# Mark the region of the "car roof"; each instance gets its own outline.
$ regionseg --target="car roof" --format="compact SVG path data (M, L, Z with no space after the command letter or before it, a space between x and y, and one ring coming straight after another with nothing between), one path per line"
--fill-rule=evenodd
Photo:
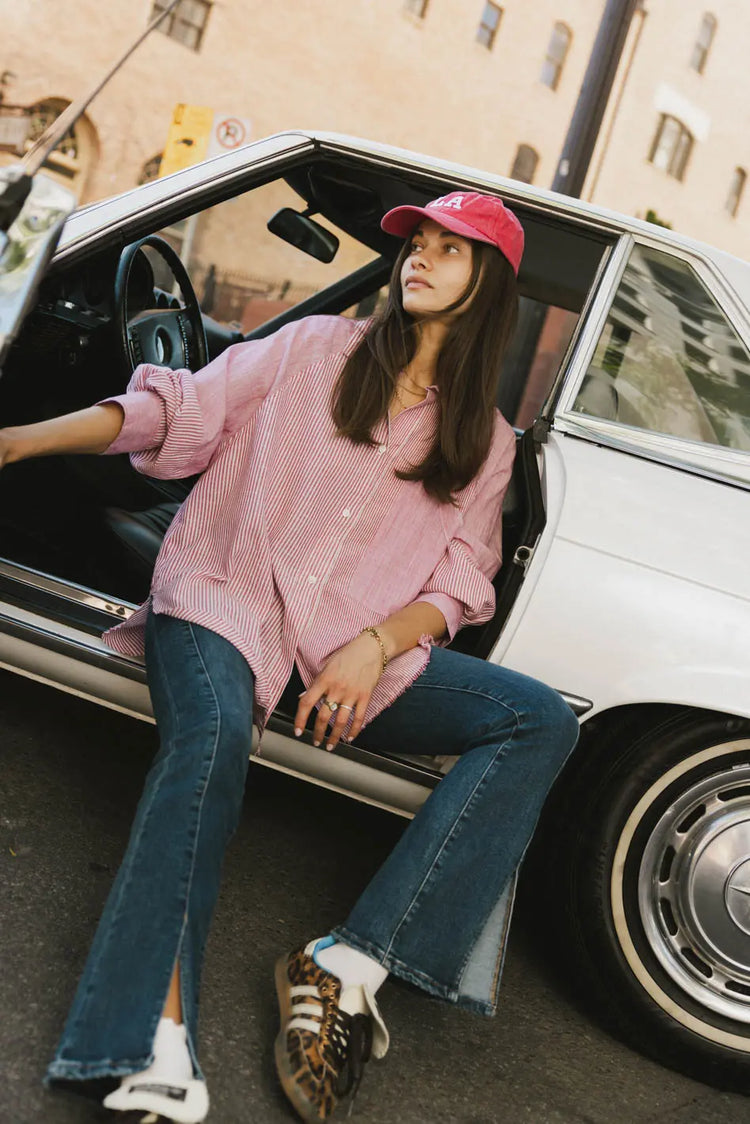
M739 295L744 305L750 309L750 264L716 247L671 230L589 202L473 167L364 138L329 131L297 129L278 133L159 180L151 182L111 198L96 202L74 213L68 221L61 243L63 250L105 222L132 211L129 200L137 200L139 205L164 190L162 186L179 179L181 188L188 190L210 183L216 176L224 177L245 167L260 154L308 148L319 156L362 157L385 173L392 171L438 177L448 181L473 186L501 195L506 202L531 210L540 210L614 234L628 234L662 244L664 248L696 254L715 267Z
M587 201L476 168L366 139L327 131L305 132L308 137L331 147L341 146L374 156L384 157L398 164L414 165L415 160L427 170L441 171L450 179L470 179L503 196L504 200L530 204L542 204L548 209L569 217L574 217L626 233L645 236L650 240L662 241L665 245L696 253L715 262L723 272L732 273L734 267L750 280L750 263L710 244L681 233Z

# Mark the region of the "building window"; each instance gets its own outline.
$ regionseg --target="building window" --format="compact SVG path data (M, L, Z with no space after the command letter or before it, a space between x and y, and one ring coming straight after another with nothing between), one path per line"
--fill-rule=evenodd
M538 153L530 145L522 144L518 146L509 177L527 183L532 183L538 162L539 158Z
M96 131L85 113L63 137L44 162L44 167L67 186L73 190L79 201L84 191L88 175L98 160L99 148ZM49 125L56 120L69 104L65 99L49 98L27 108L28 128L24 146L27 151L43 134Z
M540 77L542 82L553 90L557 89L572 38L572 33L565 23L557 22L554 26Z
M476 37L477 41L488 49L492 48L501 19L503 12L502 8L492 2L486 2L484 7Z
M747 173L744 169L737 167L734 171L728 195L725 204L725 208L732 217L736 216L744 190L747 177Z
M663 114L660 119L649 156L649 160L654 166L663 170L676 179L682 180L693 145L693 137L689 130L676 118Z
M404 9L418 19L424 19L427 11L429 0L405 0Z
M697 39L694 45L689 65L701 75L704 71L707 59L715 33L717 24L716 18L710 13L705 13L702 19Z
M159 25L159 30L188 47L197 51L200 47L211 6L210 0L181 0L176 7ZM168 6L168 0L154 0L150 19L153 19Z

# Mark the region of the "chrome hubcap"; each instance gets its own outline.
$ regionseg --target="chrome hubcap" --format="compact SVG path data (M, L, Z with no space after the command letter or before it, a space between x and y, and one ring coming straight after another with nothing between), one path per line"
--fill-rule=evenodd
M656 824L645 849L638 874L638 902L642 925L649 943L661 967L698 1003L730 1019L750 1024L750 765L742 764L698 781L671 803Z

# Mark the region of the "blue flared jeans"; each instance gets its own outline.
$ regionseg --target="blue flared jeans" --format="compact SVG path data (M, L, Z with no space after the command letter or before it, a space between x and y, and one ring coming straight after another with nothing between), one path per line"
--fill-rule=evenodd
M459 760L428 798L334 936L385 964L390 972L442 998L488 1015L494 1012L515 874L530 840L547 793L577 739L578 722L559 694L532 678L451 650L433 647L428 666L414 684L363 731L357 743L375 750L396 746L418 754L459 755ZM240 816L252 736L253 675L246 661L227 640L201 626L169 616L149 614L146 633L146 665L161 745L146 779L127 849L101 918L47 1081L68 1083L120 1076L143 1069L152 1062L152 1044L176 961L180 968L182 1008L196 1073L201 1075L195 1047L201 967L226 847Z

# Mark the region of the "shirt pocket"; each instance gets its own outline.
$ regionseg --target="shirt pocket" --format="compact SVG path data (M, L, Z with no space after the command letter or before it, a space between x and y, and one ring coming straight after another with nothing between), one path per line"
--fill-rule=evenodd
M422 500L422 503L404 504L394 512L389 512L380 524L361 556L352 567L348 595L384 617L406 606L416 599L443 556L451 540L458 532L462 523L461 513L454 505Z

